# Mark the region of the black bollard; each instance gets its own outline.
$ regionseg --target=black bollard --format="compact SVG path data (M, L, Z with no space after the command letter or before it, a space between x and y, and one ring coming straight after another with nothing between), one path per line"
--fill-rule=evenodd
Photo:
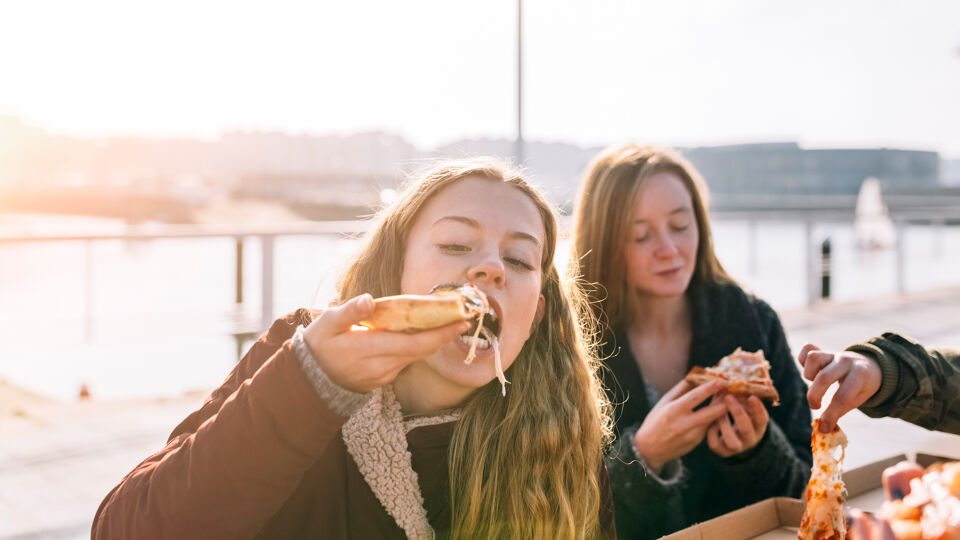
M830 288L831 258L831 242L829 236L822 241L821 246L821 299L829 300L831 292Z

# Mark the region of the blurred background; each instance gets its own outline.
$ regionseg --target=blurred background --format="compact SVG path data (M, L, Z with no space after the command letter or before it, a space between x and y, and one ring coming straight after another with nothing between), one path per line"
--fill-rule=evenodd
M716 249L727 270L780 311L795 349L807 339L838 348L891 328L960 345L960 15L960 2L943 0L774 3L756 0L655 2L439 1L270 2L120 1L72 2L38 1L0 4L0 539L86 536L97 503L127 470L160 446L180 417L197 406L273 318L301 306L326 306L339 274L368 225L362 220L393 199L405 175L439 158L494 154L522 164L567 220L582 169L603 146L629 141L678 147L710 184ZM564 263L570 243L564 242L556 260Z

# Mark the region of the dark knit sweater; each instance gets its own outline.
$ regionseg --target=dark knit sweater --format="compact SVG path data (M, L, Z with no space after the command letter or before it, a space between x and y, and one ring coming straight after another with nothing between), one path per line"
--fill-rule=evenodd
M731 284L716 286L691 286L689 292L693 315L689 367L713 365L738 347L751 351L762 349L771 366L771 376L780 395L780 405L774 408L767 404L770 420L764 436L757 446L743 454L723 459L712 452L705 441L673 465L678 479L665 482L649 474L632 450L632 437L652 407L646 396L644 380L622 329L617 329L604 346L609 370L604 373L608 394L616 405L616 439L607 461L614 492L618 537L652 539L760 500L775 496L800 497L808 480L812 459L810 447L811 415L805 396L806 388L794 361L777 315L768 304ZM672 471L668 465L662 474L667 477Z

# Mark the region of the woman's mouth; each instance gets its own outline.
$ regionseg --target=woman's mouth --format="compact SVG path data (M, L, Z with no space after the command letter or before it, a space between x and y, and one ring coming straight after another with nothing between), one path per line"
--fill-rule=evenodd
M476 338L477 342L477 349L487 349L491 347L490 338L498 339L501 331L500 316L500 306L494 299L488 296L489 308L482 318L482 328L479 334ZM464 345L468 347L473 343L474 337L477 333L477 327L481 322L481 318L472 319L470 328L460 336L460 340Z
M680 273L683 267L677 267L675 268L657 272L655 274L660 277L669 278L673 277Z

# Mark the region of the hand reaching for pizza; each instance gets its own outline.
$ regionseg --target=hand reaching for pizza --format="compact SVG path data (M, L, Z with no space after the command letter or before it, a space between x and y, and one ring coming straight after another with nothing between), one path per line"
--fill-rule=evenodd
M720 399L730 414L724 415L712 423L707 431L707 439L708 445L713 452L722 457L730 457L747 451L755 447L764 436L769 420L769 416L766 409L760 399L755 396L749 396L745 398L740 396L726 395Z
M695 387L685 380L681 380L662 397L646 416L633 441L638 454L642 456L648 467L657 473L667 462L686 455L702 441L710 424L727 413L727 406L722 402L716 402L697 410L693 410L698 406L724 388L725 382L715 381Z
M304 332L304 339L313 357L330 380L343 388L360 393L366 392L390 382L409 364L434 352L444 345L456 339L471 326L469 322L460 321L436 328L413 333L401 333L376 330L359 331L351 329L354 325L370 317L375 309L371 295L363 294L350 300L341 306L329 308L307 326Z
M821 415L820 429L824 434L833 429L838 419L851 410L860 406L879 390L882 377L880 368L876 361L862 354L850 351L835 353L824 351L811 344L805 344L798 356L798 361L803 368L803 376L812 382L807 393L809 405L814 409L820 409L825 391L835 382L839 382L839 386L828 407Z

